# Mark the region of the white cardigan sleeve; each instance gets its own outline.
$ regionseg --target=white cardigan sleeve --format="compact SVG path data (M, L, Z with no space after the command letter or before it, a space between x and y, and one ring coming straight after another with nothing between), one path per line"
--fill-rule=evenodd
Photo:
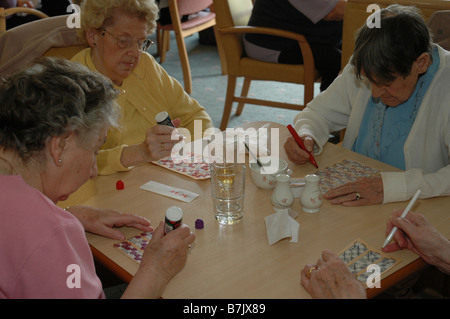
M404 147L406 171L402 172L388 172L382 173L384 192L384 203L409 200L417 190L421 190L420 198L428 198L440 196L450 196L450 93L447 86L450 81L450 53L439 47L440 61L440 68L427 91L413 126Z
M421 194L419 198L428 198L442 196L450 196L450 166L446 166L437 171L436 173L424 174L422 169L415 168L402 172L382 172L381 174L383 182L384 192L384 196L383 203L409 200L414 195L415 191L419 189L421 190Z
M343 71L328 88L313 99L294 119L294 127L301 136L310 135L314 140L316 144L315 149L315 154L320 154L329 138L329 133L337 131L346 128L355 133L350 134L349 138L354 140L359 129L359 125L363 112L367 103L367 97L370 93L366 86L361 90L364 85L360 80L356 78L354 69L349 63ZM361 102L361 95L365 96ZM357 93L364 90L363 94ZM349 123L354 123L350 128ZM355 124L356 128L351 127ZM356 116L357 120L353 120ZM358 108L353 110L356 106Z

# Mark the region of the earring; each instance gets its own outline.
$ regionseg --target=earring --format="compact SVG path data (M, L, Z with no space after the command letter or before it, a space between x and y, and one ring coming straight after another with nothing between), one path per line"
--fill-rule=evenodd
M62 164L60 163L62 163L62 159L58 159L58 163Z

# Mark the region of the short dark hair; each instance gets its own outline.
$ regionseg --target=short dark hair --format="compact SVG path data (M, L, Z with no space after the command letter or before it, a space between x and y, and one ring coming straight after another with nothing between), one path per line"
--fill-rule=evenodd
M356 68L357 75L360 79L362 71L370 82L381 84L390 83L399 75L404 77L410 75L412 64L422 53L426 52L431 55L431 36L427 25L417 8L412 6L403 6L395 4L387 7L380 11L380 28L375 27L371 28L365 23L358 31L353 56L350 63Z
M118 94L110 80L99 73L91 71L80 64L63 59L51 57L39 59L26 68L15 73L6 79L0 80L0 147L13 151L25 162L42 151L48 138L61 135L68 131L72 131L76 133L82 146L86 146L95 134L99 134L101 128L108 126L118 127L120 112L115 100Z

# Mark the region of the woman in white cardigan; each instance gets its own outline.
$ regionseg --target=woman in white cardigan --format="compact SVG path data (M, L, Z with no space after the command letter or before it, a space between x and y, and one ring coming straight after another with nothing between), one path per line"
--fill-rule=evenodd
M450 86L450 53L432 43L426 23L415 8L396 5L392 5L381 11L381 28L370 28L365 25L361 28L356 41L355 51L351 61L329 88L318 96L301 112L294 118L294 126L308 149L319 155L331 132L347 128L342 146L402 169L402 172L383 172L378 176L347 184L329 191L325 197L335 204L354 206L409 200L417 190L421 188L421 198L450 195ZM308 161L308 154L300 149L293 139L289 137L284 146L291 161L302 164Z

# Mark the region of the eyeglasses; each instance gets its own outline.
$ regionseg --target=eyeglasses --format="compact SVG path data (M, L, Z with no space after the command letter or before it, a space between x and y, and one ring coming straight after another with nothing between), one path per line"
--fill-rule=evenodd
M137 42L139 51L147 51L150 46L154 44L153 40L147 39L139 41L131 37L127 36L116 36L110 32L103 28L102 31L103 31L102 36L104 36L106 32L107 33L115 39L118 47L122 49L128 48L132 47Z

